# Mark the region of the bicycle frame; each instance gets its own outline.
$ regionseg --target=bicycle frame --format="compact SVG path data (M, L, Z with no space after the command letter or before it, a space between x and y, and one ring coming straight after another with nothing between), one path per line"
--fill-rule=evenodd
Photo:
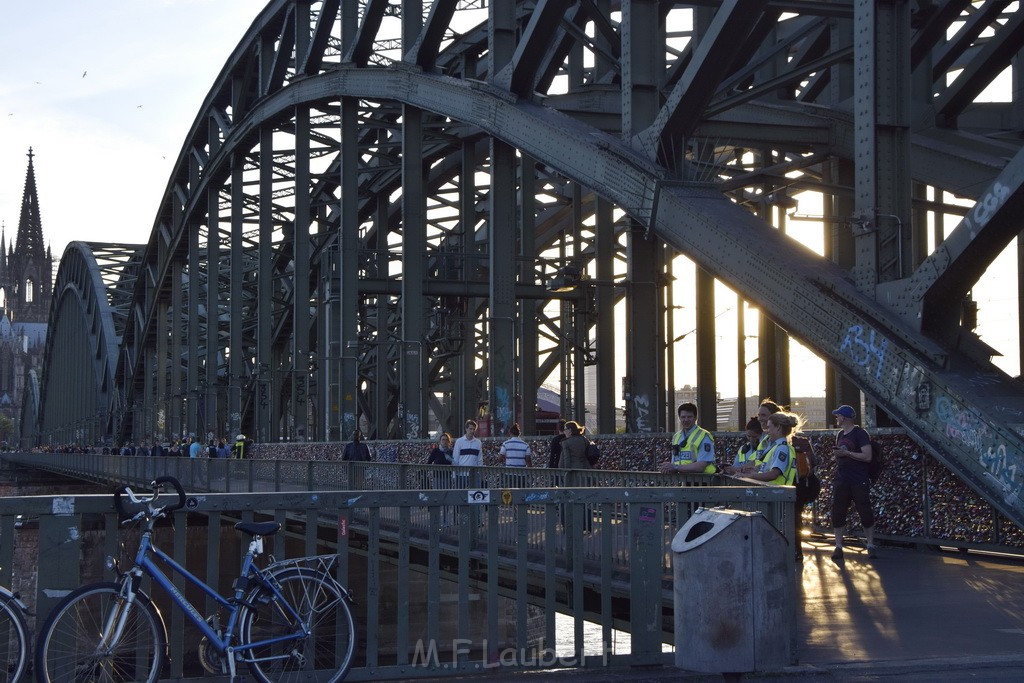
M225 598L152 543L152 528L143 531L134 566L125 575L125 584L130 592L125 597L132 602L143 574L148 576L168 593L172 600L222 655L232 655L236 653L291 640L298 640L308 635L303 629L292 634L271 639L248 643L243 647L232 646L231 642L238 624L238 618L245 594L252 586L246 579L251 576L257 579L259 585L272 592L276 598L277 605L301 625L301 618L276 587L253 562L254 557L262 552L262 538L254 537L250 542L236 586L233 600ZM172 573L177 573L212 599L229 614L223 637L212 628L202 614L171 581L154 560L154 556L168 566ZM115 630L119 634L124 618ZM241 657L241 661L249 661L246 657Z

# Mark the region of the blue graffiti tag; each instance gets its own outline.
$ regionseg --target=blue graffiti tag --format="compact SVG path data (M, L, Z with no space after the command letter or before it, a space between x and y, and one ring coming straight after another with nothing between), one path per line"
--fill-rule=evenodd
M869 371L873 361L875 365L875 378L880 379L883 367L886 359L888 340L880 335L873 329L867 331L867 339L865 339L865 329L860 325L851 325L848 330L838 352L848 355L854 363Z
M509 391L507 387L500 386L495 388L495 399L497 404L494 411L495 416L498 422L499 426L504 426L510 423L513 418L513 411L510 398Z

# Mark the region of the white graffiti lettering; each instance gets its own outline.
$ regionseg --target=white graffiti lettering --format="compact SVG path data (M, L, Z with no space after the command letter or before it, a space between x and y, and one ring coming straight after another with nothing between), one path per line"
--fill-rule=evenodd
M645 396L638 396L634 399L635 419L635 427L637 432L642 433L650 433L652 430L652 426L650 423L650 397Z
M1010 189L997 181L984 196L978 200L971 211L965 218L969 225L971 239L975 237L977 231L988 223L1010 195Z
M936 403L936 415L945 425L944 429L946 436L959 441L971 449L980 453L991 442L993 437L987 425L978 419L973 414L954 405L948 397L942 396Z

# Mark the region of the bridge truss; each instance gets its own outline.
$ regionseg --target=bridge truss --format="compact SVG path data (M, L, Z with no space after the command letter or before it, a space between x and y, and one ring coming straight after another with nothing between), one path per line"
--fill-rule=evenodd
M259 440L345 440L358 425L375 438L416 438L486 412L494 434L516 420L534 434L537 387L547 382L560 388L562 414L614 432L616 398L624 397L629 432L671 430L674 395L678 254L698 264L683 304L696 308L697 400L704 424L716 423L716 365L737 364L738 396L746 396L744 333L728 348L715 337L715 280L764 313L757 335L758 391L785 401L789 398L788 338L797 339L828 361L828 401L868 404L897 421L1014 521L1022 522L1024 387L989 362L993 351L976 336L970 288L1017 235L1023 173L1020 47L1024 42L1024 11L1003 0L735 0L684 2L649 0L360 0L274 0L259 14L215 81L182 148L147 242L135 248L73 244L62 262L53 306L49 359L25 435L31 441L167 439L184 433L247 434ZM786 235L793 195L807 190L822 196L824 258ZM1009 69L1012 99L982 104L979 95Z

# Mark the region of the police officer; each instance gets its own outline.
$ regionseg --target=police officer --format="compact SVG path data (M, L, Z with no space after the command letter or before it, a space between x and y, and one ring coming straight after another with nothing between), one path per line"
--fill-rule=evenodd
M713 474L717 469L715 462L714 439L708 431L697 425L697 406L692 403L685 403L680 405L677 412L681 429L674 434L671 444L672 450L672 459L659 466L662 473L685 472Z
M724 468L725 473L732 475L750 473L756 471L758 464L757 458L760 444L764 435L762 424L757 417L751 417L746 426L746 435L747 441L739 448L732 464Z
M798 430L803 422L798 415L781 411L770 415L766 432L770 440L770 447L763 457L761 464L755 473L747 475L748 478L779 485L793 485L796 473L795 464L795 451L791 442L791 434Z

